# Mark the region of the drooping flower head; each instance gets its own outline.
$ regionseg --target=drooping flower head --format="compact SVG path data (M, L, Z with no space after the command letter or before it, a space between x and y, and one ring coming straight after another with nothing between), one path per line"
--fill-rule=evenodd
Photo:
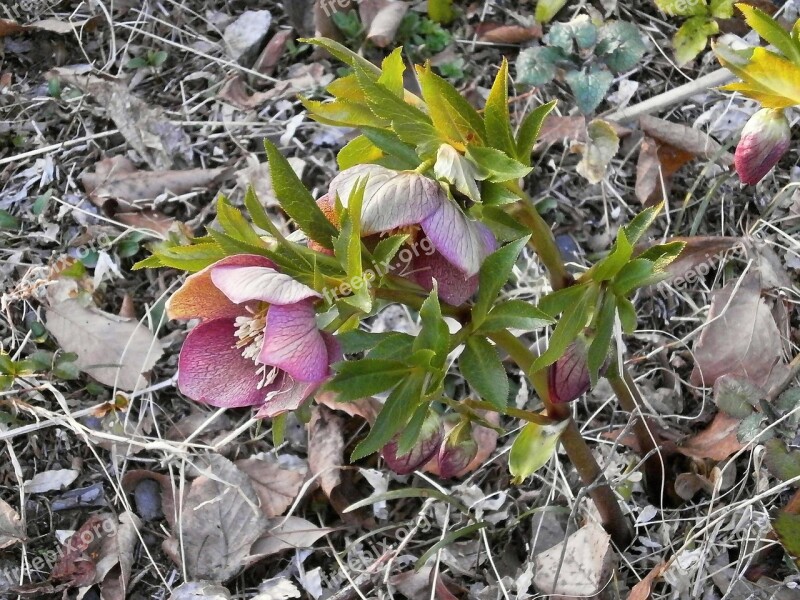
M378 165L364 164L345 170L332 180L328 193L321 201L322 210L330 215L333 200L337 195L345 208L357 180L366 180L361 216L361 231L363 236L392 232L400 229L420 234L411 242L431 246L432 252L415 252L409 277L428 291L433 289L433 280L437 280L440 297L449 303L459 305L471 296L477 288L477 274L486 256L495 250L497 245L494 237L484 225L468 217L438 182L419 173L408 171L394 171Z
M777 163L789 148L791 137L790 123L781 109L764 108L755 113L748 121L743 129L741 137L735 152L735 167L741 181L746 184L753 185L759 182Z
M587 356L588 350L586 342L580 337L569 345L562 356L548 368L548 390L551 402L555 404L568 403L577 399L589 390L591 383Z
M297 408L328 378L331 362L338 360L340 353L334 337L317 329L314 303L320 294L279 271L271 261L258 255L237 255L225 258L190 276L171 298L167 310L170 318L183 319L200 318L201 322L189 332L180 353L178 369L178 386L183 393L196 401L218 407L258 407L257 417L271 417Z

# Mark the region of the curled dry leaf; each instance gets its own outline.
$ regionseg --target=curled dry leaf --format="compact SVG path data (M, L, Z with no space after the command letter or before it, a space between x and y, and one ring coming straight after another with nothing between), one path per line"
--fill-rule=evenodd
M173 529L174 541L180 538L182 543L177 544L178 556L168 547L164 548L173 559L181 557L179 548L183 549L184 566L190 578L198 580L225 581L231 578L243 567L250 556L250 547L267 529L269 523L259 508L259 499L247 475L225 458L215 455L205 455L198 466L204 474L193 480L179 513L181 517Z
M321 528L300 517L289 516L270 519L265 534L254 543L251 550L253 560L263 557L270 556L287 549L307 548L312 547L317 540L334 530L330 528Z
M271 75L281 58L285 53L287 44L294 36L293 30L289 29L282 29L275 34L267 44L253 66L253 70L266 75Z
M259 455L234 462L236 467L242 471L250 478L250 482L260 500L262 513L268 518L282 515L289 507L297 496L305 479L305 471L285 469L276 463L263 456Z
M717 379L726 374L735 374L751 380L756 385L765 387L775 368L783 359L780 333L768 307L760 295L761 290L758 276L751 272L741 281L732 281L713 294L708 319L694 348L695 365L690 380L693 385L712 386Z
M362 418L372 425L375 421L383 403L374 398L365 398L351 402L338 402L336 393L324 391L315 395L315 402L336 411L344 412L352 417L357 416Z
M142 374L150 370L162 356L163 351L158 341L149 329L135 320L129 320L101 311L94 306L86 307L77 299L68 297L69 293L66 288L74 284L61 280L48 289L49 307L46 311L46 326L64 351L75 353L78 357L74 365L101 383L125 391L131 391L146 386L146 381Z
M0 549L10 546L25 539L25 533L22 521L20 516L14 508L2 499L0 499Z
M0 19L0 38L9 35L26 32L35 31L43 31L63 35L75 33L76 34L93 31L103 21L103 17L98 15L90 18L77 21L66 21L54 18L48 18L25 24L21 24L12 20Z
M32 479L24 482L23 488L26 493L35 494L60 490L72 484L80 473L76 470L70 469L56 469L42 472L34 475Z
M601 182L611 161L619 149L619 138L611 125L601 120L597 119L589 123L587 127L588 140L583 149L583 157L575 170L592 184L597 184Z
M475 29L478 35L478 39L483 42L506 44L520 44L541 38L542 34L542 30L541 25L535 24L531 26L513 25L504 25L493 23L482 23Z
M660 142L645 135L641 145L637 165L635 192L638 199L644 206L653 206L665 198L665 193L668 194L671 187L672 176L683 166L694 158L693 154L675 147L665 142Z
M660 578L667 564L662 562L657 565L638 583L632 588L628 596L627 600L650 600L652 587L656 579Z
M646 115L639 118L640 127L645 134L676 149L682 150L696 156L707 160L718 159L723 165L728 166L733 165L733 155L722 150L722 146L707 134L701 130L655 117Z
M242 110L251 110L260 106L274 97L274 89L269 91L250 93L248 92L244 78L239 74L232 74L225 80L216 97Z
M367 39L377 47L384 48L390 45L394 40L399 26L409 7L409 4L403 1L396 0L388 3L376 13L368 28Z
M710 459L718 461L724 460L744 448L744 444L740 443L737 438L737 431L741 420L719 411L707 428L689 438L678 446L678 451L687 456L697 459Z
M177 156L188 162L191 158L190 141L187 134L179 127L173 124L161 108L152 107L131 93L122 80L79 73L65 68L56 68L47 73L51 78L56 77L64 84L71 85L90 95L98 106L98 110L113 121L124 138L152 169L158 170L172 168Z
M536 588L543 594L551 594L555 596L572 596L591 597L600 592L608 582L613 570L613 551L610 544L610 537L599 524L589 523L557 545L535 556L535 573L533 581Z

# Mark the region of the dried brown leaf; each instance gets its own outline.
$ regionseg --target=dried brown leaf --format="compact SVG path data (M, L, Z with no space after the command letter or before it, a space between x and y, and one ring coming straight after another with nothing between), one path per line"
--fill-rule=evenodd
M672 176L684 165L693 159L694 155L664 142L659 142L650 137L645 136L642 142L638 159L635 192L637 197L644 206L652 206L664 199L664 191L668 193L671 187Z
M42 31L64 35L94 30L103 19L101 16L97 16L77 21L69 21L53 18L42 19L28 24L21 24L11 20L0 19L0 37L31 31Z
M381 9L377 13L372 20L368 28L367 39L379 48L384 48L393 43L398 29L409 7L408 3L401 1L395 1L389 3Z
M285 54L287 44L295 35L293 29L281 29L269 41L253 66L253 70L266 75L271 75L278 64L281 58Z
M0 549L8 547L25 539L25 533L22 521L20 516L14 508L2 499L0 499Z
M774 369L783 359L780 334L768 307L762 298L758 275L751 272L741 282L733 281L713 293L708 319L694 348L695 365L690 379L693 385L713 386L716 379L726 374L735 374L749 379L755 384L762 387L766 385Z
M331 498L335 488L341 483L341 476L340 471L344 464L344 419L329 409L320 406L314 408L311 419L308 425L308 456L310 472L314 475L327 496Z
M250 482L250 478L227 459L216 455L206 455L199 466L203 473L193 481L183 503L179 521L173 531L174 536L181 537L186 571L190 578L197 580L226 581L235 575L249 559L251 546L267 530L268 522L259 508L259 499Z
M252 545L251 556L253 560L272 555L287 549L307 548L312 547L317 540L334 530L330 528L321 528L300 517L289 516L270 519L265 534Z
M319 393L315 397L316 403L327 407L333 410L343 412L351 416L357 416L362 418L372 425L375 421L382 407L382 403L374 398L365 398L351 402L338 402L336 393L324 391Z
M678 446L678 451L687 456L697 459L710 459L718 461L724 460L745 447L737 440L737 430L741 421L722 412L718 412L715 416L710 425L700 432L692 436Z
M262 513L268 518L280 516L289 508L299 492L305 479L305 471L285 469L276 463L264 457L256 456L237 461L235 465L248 476L253 487L260 500Z
M723 152L720 144L703 131L689 126L646 115L639 118L640 127L645 134L673 147L687 152L695 156L709 160L719 155L720 163L727 166L733 165L733 156L727 152Z
M541 25L537 24L528 27L520 25L504 25L493 23L482 23L475 29L478 35L478 39L483 42L506 44L520 44L541 38L542 34L542 30Z
M661 562L650 571L644 579L643 579L632 588L628 596L627 600L650 600L652 597L652 587L656 579L660 577L666 569L667 565L663 562Z

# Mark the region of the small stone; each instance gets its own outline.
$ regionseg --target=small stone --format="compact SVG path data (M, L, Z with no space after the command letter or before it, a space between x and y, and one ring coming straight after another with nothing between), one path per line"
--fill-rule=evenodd
M232 59L237 60L258 48L266 38L272 17L270 12L266 10L259 11L246 11L233 22L225 28L223 36L228 54Z

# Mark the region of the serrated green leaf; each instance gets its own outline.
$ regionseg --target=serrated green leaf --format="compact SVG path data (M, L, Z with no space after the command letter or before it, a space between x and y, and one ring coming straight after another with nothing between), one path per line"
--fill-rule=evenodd
M559 49L546 46L523 49L518 55L516 63L517 83L535 86L542 86L553 81L557 73L557 66L560 61L567 60Z
M526 165L531 165L531 154L540 132L543 124L546 118L556 105L558 101L554 100L531 111L525 118L520 126L516 140L516 156L519 161Z
M404 89L403 74L405 70L405 66L402 55L402 48L396 48L382 61L381 74L378 79L378 83L383 85L402 100L404 93Z
M591 283L583 283L578 285L575 285L552 292L540 300L538 307L543 312L551 317L555 317L577 302L586 294Z
M714 19L703 16L697 16L689 18L685 21L675 34L673 38L673 44L677 65L684 65L699 55L706 47L708 37L719 33L719 27L717 23Z
M352 68L358 68L362 69L376 79L380 76L381 72L379 68L363 57L353 52L341 44L328 38L300 38L297 42L305 43L321 47Z
M442 317L441 309L436 288L434 289L422 304L419 312L421 325L421 329L415 340L412 348L414 352L426 349L432 350L435 355L434 366L439 368L443 366L450 348L450 335L448 326Z
M597 288L589 285L582 296L576 303L566 307L549 340L547 349L533 362L529 375L550 365L560 358L568 346L574 341L587 325L587 321L595 302L598 292Z
M758 387L745 378L730 374L725 374L716 380L713 387L714 401L720 410L736 418L743 419L755 412L757 406L764 393Z
M596 52L613 72L618 73L632 69L637 65L646 51L646 47L642 41L638 27L631 23L620 21L613 21L604 25L601 30Z
M686 246L686 242L678 241L653 246L636 257L646 259L654 263L654 272L661 272L679 257L681 253Z
M764 462L767 468L773 476L783 481L787 481L800 476L800 451L796 450L789 451L784 443L778 439L772 439L765 442L766 451L764 457ZM800 482L795 482L794 487L800 487Z
M389 125L389 121L376 115L366 104L357 103L349 100L317 101L300 97L301 102L308 112L310 117L322 124L340 127L348 126L353 127L363 127L367 126L378 127L385 127Z
M513 477L513 483L517 486L546 464L554 454L561 435L568 425L568 419L552 425L540 425L536 423L527 423L513 442L509 455L509 470Z
M792 514L785 512L781 512L773 522L773 527L786 551L796 559L800 559L800 515Z
M284 212L293 219L300 229L311 239L327 248L332 248L332 237L337 235L337 231L324 215L287 160L269 140L265 139L264 143L268 158L274 191Z
M600 309L594 320L594 335L587 353L587 363L592 387L597 383L599 372L608 357L617 312L616 307L616 297L612 294L605 294Z
M473 335L467 339L464 350L459 358L459 365L460 371L470 385L479 395L482 399L490 403L498 410L502 410L506 407L509 391L508 377L497 350L485 337Z
M555 23L551 28L545 39L549 46L560 49L564 54L569 55L589 49L597 43L598 35L598 29L592 21L587 15L579 15L568 22L562 23Z
M403 142L395 133L390 130L367 127L362 127L361 130L363 135L367 138L386 155L393 157L398 161L402 169L412 170L417 168L422 163L422 159L418 156L413 147Z
M265 243L255 231L241 212L230 204L224 196L220 194L217 204L217 219L223 231L230 237L236 240L254 247L266 247Z
M480 210L472 210L470 214L479 214L481 222L488 227L495 236L498 241L505 242L516 240L523 236L530 234L530 230L522 224L502 208L497 206L485 206L486 194L484 190L482 197L484 200L484 204L479 206ZM483 187L486 191L487 185L485 181ZM489 185L501 185L489 183Z
M268 233L277 240L284 241L284 238L282 234L269 217L264 207L261 203L252 185L248 185L243 202L254 225L259 228Z
M395 332L384 340L382 340L367 354L367 358L394 360L405 360L413 354L413 345L416 338L408 334ZM408 364L412 364L410 360Z
M608 281L614 278L631 259L633 252L633 243L629 241L625 228L619 230L613 247L609 255L599 261L588 271L582 275L581 280L590 280L598 282Z
M384 156L383 152L370 140L365 135L359 135L344 146L337 155L337 162L340 172L352 167L361 164L376 162Z
M490 92L484 110L484 120L488 145L504 152L510 156L516 156L517 151L511 128L510 115L508 103L508 63L504 56L501 65Z
M396 335L403 335L392 332L384 332L376 333L370 332L360 329L355 329L342 333L337 333L336 339L340 346L342 353L346 355L362 352L372 349L381 342L386 340Z
M637 244L644 234L649 228L658 216L663 208L663 202L642 211L629 223L623 229L627 238L631 245Z
M160 259L157 255L152 255L135 263L132 267L134 271L147 268L162 268L166 266Z
M526 236L508 244L495 251L484 260L479 272L479 292L472 311L473 323L479 325L489 312L490 307L509 278L520 252L531 236Z
M430 64L423 67L417 66L417 74L421 89L423 98L426 103L431 120L436 130L454 145L460 145L460 151L472 144L485 144L486 138L485 126L479 114L459 92L448 82L434 73Z
M196 272L201 270L226 256L222 249L216 243L206 243L187 246L161 247L155 250L154 254L163 266L174 268L190 272Z
M634 333L636 329L638 321L638 317L633 303L627 298L621 297L617 297L617 310L622 326L624 332L628 334Z
M575 98L576 103L583 114L590 114L597 108L604 98L614 79L611 72L594 66L591 69L583 71L571 71L566 74L565 79Z
M404 427L420 405L426 375L421 372L412 372L399 383L389 395L367 437L356 447L351 456L351 461L355 461L378 451L391 440L394 435Z
M326 384L326 389L337 393L337 400L341 402L348 402L371 396L392 388L402 380L408 377L411 370L405 363L393 360L363 358L359 360L342 362L332 365L336 372L335 376Z
M554 319L530 303L522 300L507 300L493 307L476 331L485 333L509 329L514 329L526 331L532 331L556 323Z
M478 146L467 146L467 157L483 171L488 173L487 179L492 182L503 182L518 179L524 177L532 171L532 167L526 165L509 156L503 152L494 148Z
M381 239L372 252L372 256L376 265L380 267L388 267L394 257L402 246L408 239L408 234L397 234Z
M481 194L480 192L481 203L485 206L490 206L497 207L517 202L520 200L519 196L510 190L504 185L499 183L484 181L481 185ZM513 230L524 232L524 228L516 227ZM521 233L509 238L504 239L516 239Z
M619 296L628 296L633 290L660 282L668 275L668 274L656 272L654 264L650 261L645 259L636 258L627 263L615 278L612 283L613 290Z
M745 3L737 3L736 6L743 14L748 25L760 35L760 37L777 48L785 57L796 64L800 65L800 42L792 38L790 34L774 19L764 12L757 8Z
M535 18L538 23L547 23L553 19L556 15L566 4L566 0L537 0L535 12Z

